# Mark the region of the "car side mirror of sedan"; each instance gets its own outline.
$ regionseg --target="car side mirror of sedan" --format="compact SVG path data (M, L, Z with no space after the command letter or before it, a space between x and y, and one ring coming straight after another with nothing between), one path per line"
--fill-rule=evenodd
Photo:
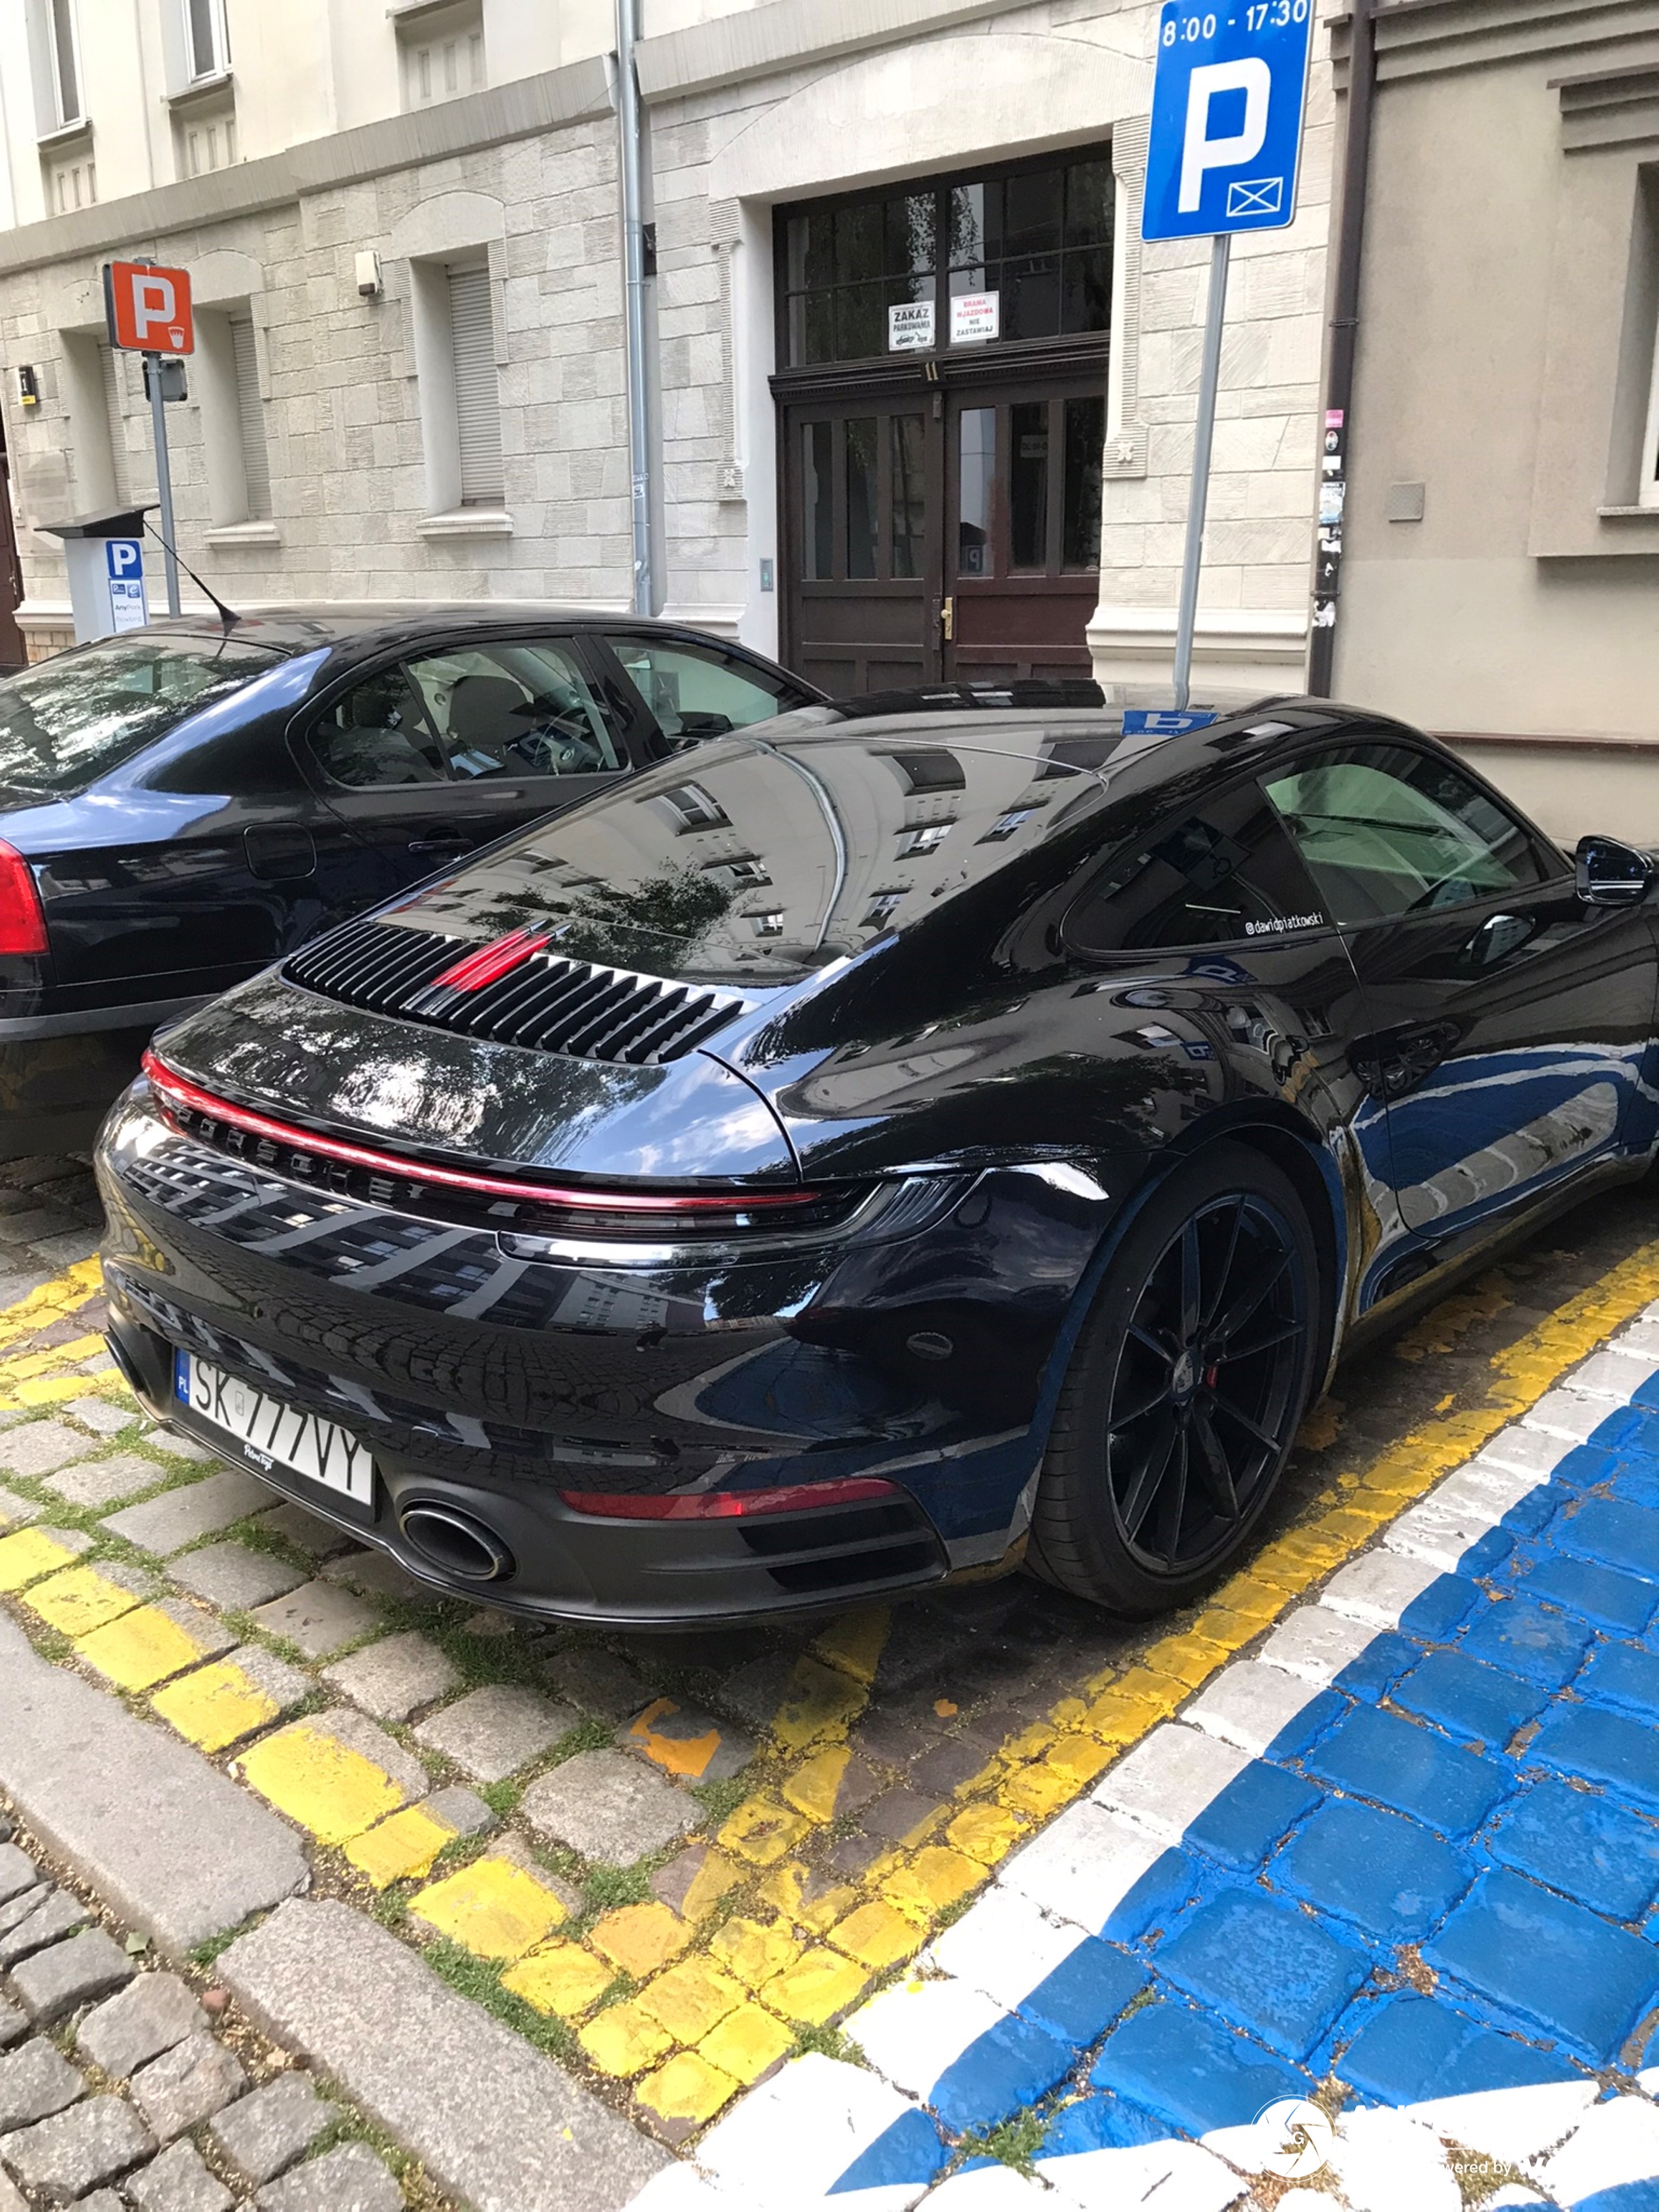
M1591 905L1613 906L1634 905L1647 897L1656 877L1653 855L1606 835L1592 834L1580 839L1575 851L1577 891L1581 900Z

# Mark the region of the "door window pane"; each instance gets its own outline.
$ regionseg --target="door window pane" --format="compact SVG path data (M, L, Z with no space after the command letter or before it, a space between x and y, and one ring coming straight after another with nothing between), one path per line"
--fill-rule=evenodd
M427 717L422 702L401 666L378 672L337 701L309 733L311 750L322 768L335 781L354 788L394 787L447 781L447 759Z
M1327 924L1320 901L1276 815L1252 787L1224 796L1179 822L1164 824L1119 849L1067 918L1066 933L1089 951L1148 950L1247 940Z
M803 425L802 499L804 527L803 573L807 580L826 580L833 577L832 423L817 421Z
M890 418L891 484L890 572L893 578L913 579L923 575L925 564L924 418L920 416L896 416Z
M957 569L962 576L983 576L994 573L990 538L993 487L995 470L996 410L988 408L963 410L959 419L959 533Z
M605 714L569 650L556 642L538 641L495 645L487 649L456 647L410 663L409 672L456 781L467 781L495 775L563 775L619 769L624 757Z
M805 695L716 647L635 636L611 636L608 641L668 739L677 750L770 718L805 702Z
M847 490L847 575L852 579L873 579L877 574L878 462L877 423L875 417L849 420L844 427Z
M1452 764L1401 746L1358 744L1335 750L1264 784L1268 797L1288 828L1335 919L1350 923L1441 910L1545 879L1540 858L1531 836Z
M934 193L922 191L791 214L784 234L787 281L786 319L790 364L879 356L888 351L887 307L932 299L934 282Z
M1046 560L1049 462L1048 408L1047 401L1015 404L1010 410L1011 456L1009 474L1010 558L1013 569L1042 568Z
M1105 405L1103 396L1068 398L1064 404L1064 494L1061 559L1064 568L1094 570L1099 566Z

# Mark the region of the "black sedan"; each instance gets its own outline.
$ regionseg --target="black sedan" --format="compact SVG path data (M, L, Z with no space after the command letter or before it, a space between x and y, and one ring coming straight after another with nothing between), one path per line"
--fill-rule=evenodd
M1656 927L1646 855L1596 839L1573 862L1443 748L1398 724L1310 700L1262 701L1172 737L1156 712L1018 706L985 694L973 705L812 707L640 776L306 949L163 1036L100 1141L114 1352L149 1407L435 1583L542 1616L659 1626L847 1602L1019 1564L1132 1617L1194 1598L1240 1555L1266 1511L1303 1410L1344 1346L1549 1210L1647 1166L1656 1146Z
M685 746L815 699L815 690L739 647L667 625L495 604L401 613L301 610L235 620L181 619L76 649L0 682L0 1158L88 1142L155 1025L264 968L318 931L381 902L467 853Z

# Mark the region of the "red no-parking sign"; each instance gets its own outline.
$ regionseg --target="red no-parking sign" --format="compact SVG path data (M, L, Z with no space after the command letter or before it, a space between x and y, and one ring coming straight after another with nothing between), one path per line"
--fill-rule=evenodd
M194 351L190 276L185 269L117 260L105 265L103 272L108 336L113 347L183 356Z

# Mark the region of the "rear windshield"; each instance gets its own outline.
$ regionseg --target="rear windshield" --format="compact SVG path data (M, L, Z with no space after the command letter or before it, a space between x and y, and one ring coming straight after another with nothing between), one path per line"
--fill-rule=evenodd
M234 640L162 640L136 634L68 652L0 682L0 786L49 793L77 792L170 730L176 724L276 665L280 655Z

